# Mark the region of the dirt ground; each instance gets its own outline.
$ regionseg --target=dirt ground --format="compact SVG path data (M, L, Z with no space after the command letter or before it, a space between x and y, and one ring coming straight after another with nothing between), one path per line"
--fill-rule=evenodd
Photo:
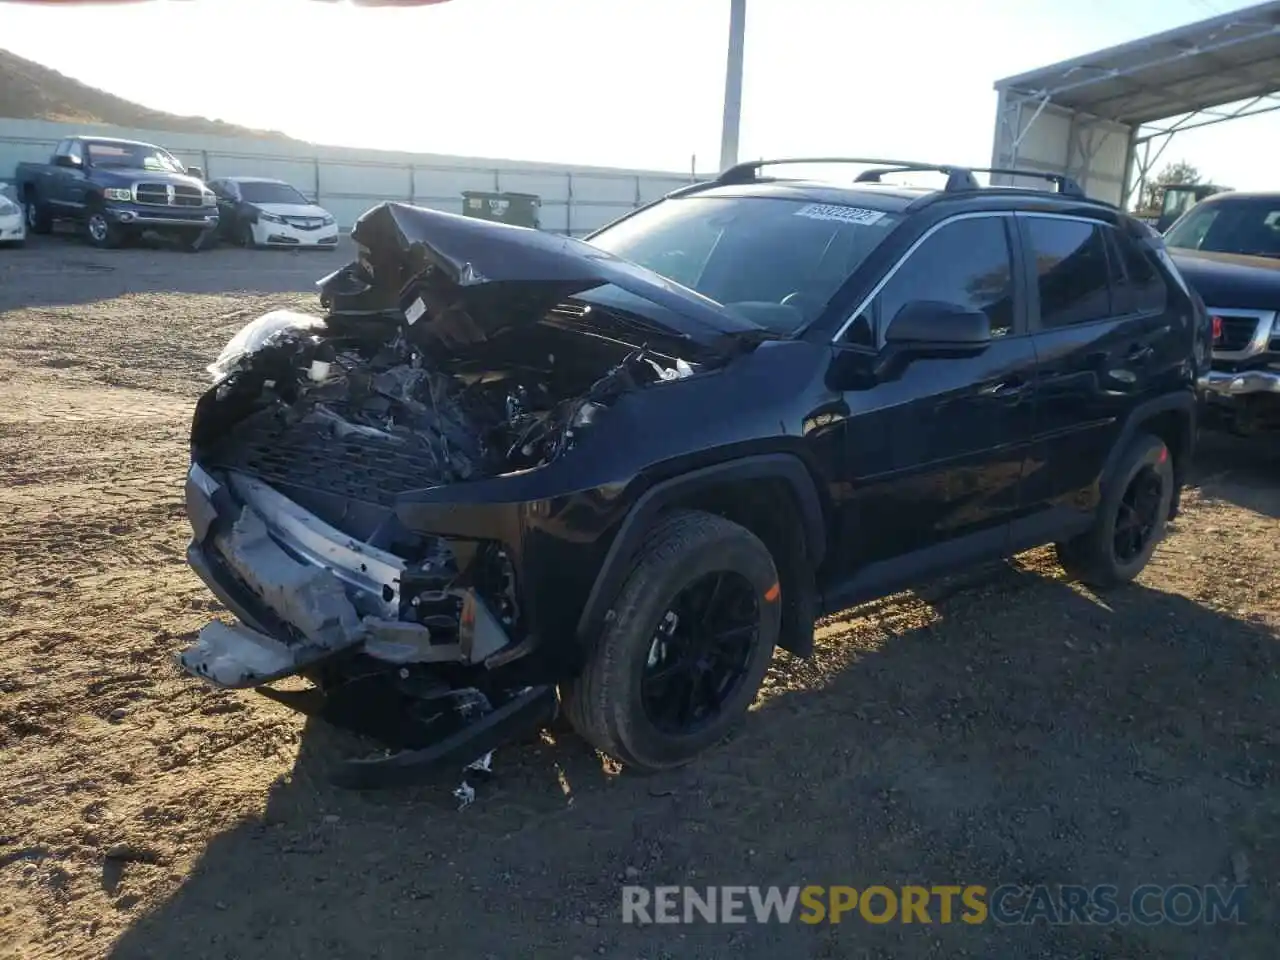
M743 733L681 773L649 778L616 772L571 736L547 732L539 743L501 749L474 805L459 813L447 785L376 794L345 793L327 784L326 765L351 745L252 693L218 693L178 676L170 654L221 608L183 565L187 529L181 497L189 415L207 364L238 326L270 306L313 303L312 282L344 259L333 253L94 251L66 237L0 253L0 957L19 958L410 958L1023 957L1275 957L1280 918L1280 455L1272 445L1206 441L1184 513L1139 584L1101 598L1066 582L1048 551L848 611L822 624L819 655L804 663L781 653ZM624 926L619 888L624 884L1117 884L1248 884L1244 926L867 925Z

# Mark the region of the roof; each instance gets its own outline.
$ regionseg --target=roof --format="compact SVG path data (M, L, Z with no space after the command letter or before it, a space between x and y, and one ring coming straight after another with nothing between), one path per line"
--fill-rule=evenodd
M278 179L246 176L235 176L231 177L220 177L216 179L224 182L243 183L260 183L283 184L289 186L293 186L286 181Z
M1109 120L1136 125L1280 92L1280 0L1263 3L995 82L995 90L1042 100Z
M156 144L135 140L104 136L90 135L77 135L65 138L67 140L107 144L114 144L124 146L140 146L154 149L158 147Z
M913 201L939 191L935 189L876 183L843 184L816 180L763 179L752 183L720 185L709 182L695 185L696 189L685 188L674 192L677 199L684 196L703 197L760 197L820 203L847 205L853 202L882 212L898 212L906 209Z

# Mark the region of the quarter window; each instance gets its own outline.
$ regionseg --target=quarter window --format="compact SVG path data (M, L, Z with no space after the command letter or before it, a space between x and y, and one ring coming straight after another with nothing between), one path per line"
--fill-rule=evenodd
M1122 314L1163 312L1167 304L1167 295L1164 281L1150 254L1131 236L1119 230L1109 229L1108 233L1113 241L1112 252L1122 269L1117 271L1116 286L1112 293L1115 311Z
M1030 217L1025 220L1037 279L1041 327L1050 328L1091 322L1111 316L1110 278L1105 239L1101 225L1075 220Z
M1012 332L1014 312L1011 247L1005 217L981 217L959 220L945 225L930 236L902 263L878 294L867 312L850 326L846 339L851 343L869 345L872 340L871 329L883 331L907 302L924 300L948 303L968 310L984 312L990 318L992 336L1004 336Z

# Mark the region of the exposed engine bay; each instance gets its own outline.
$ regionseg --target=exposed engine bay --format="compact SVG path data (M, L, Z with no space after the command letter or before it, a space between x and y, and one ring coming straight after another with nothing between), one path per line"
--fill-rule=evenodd
M590 428L612 399L645 384L692 374L694 368L680 360L668 367L642 349L629 350L595 379L578 364L560 362L550 353L516 369L491 369L433 360L401 329L377 338L315 330L307 315L278 313L261 318L268 325L296 323L272 336L220 390L225 399L238 392L240 404L251 399L256 409L208 447L208 463L249 473L271 483L308 488L386 506L401 492L541 466L572 447L576 432Z

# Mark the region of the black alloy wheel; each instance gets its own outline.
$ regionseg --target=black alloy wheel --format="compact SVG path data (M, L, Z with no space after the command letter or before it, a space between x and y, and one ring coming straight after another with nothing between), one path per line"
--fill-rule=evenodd
M663 617L649 647L641 680L641 699L648 720L663 733L680 736L698 732L719 717L723 708L745 681L759 632L759 601L754 586L742 574L731 571L709 572L679 592Z
M1070 576L1094 588L1109 589L1130 582L1144 569L1162 538L1170 514L1177 481L1170 449L1161 438L1141 433L1130 441L1112 472L1096 510L1092 526L1076 538L1056 544L1058 560Z
M597 636L590 640L582 672L560 684L561 703L566 719L590 744L636 771L651 772L673 768L689 762L730 735L744 721L769 667L781 630L782 599L778 573L769 549L753 532L719 515L694 510L675 510L661 516L647 531Z
M1129 564L1141 555L1149 544L1158 525L1164 490L1164 482L1159 472L1153 466L1143 466L1131 480L1120 501L1113 537L1113 549L1116 560L1121 564Z

